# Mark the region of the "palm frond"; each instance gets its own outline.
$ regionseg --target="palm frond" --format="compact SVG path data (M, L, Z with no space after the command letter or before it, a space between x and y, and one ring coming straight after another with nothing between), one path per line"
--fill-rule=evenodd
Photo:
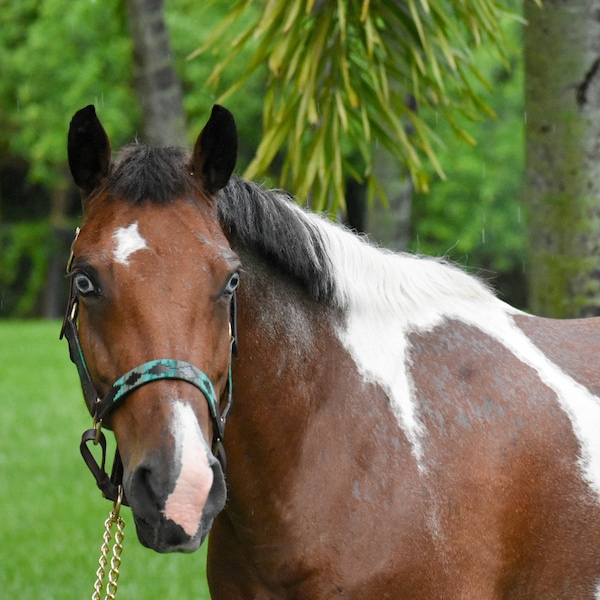
M308 195L314 208L335 212L343 203L346 175L366 182L371 193L385 200L381 184L374 178L372 165L374 144L381 144L403 165L419 190L427 189L428 183L424 161L430 161L442 177L444 172L434 153L439 140L419 115L419 106L431 106L453 125L458 135L474 143L456 124L457 115L466 114L473 118L493 113L474 89L472 81L483 79L474 66L473 49L484 41L490 42L502 59L507 56L506 41L499 23L505 15L520 18L497 0L356 0L267 0L261 13L233 40L226 35L233 23L242 20L252 0L237 0L226 20L200 52L210 49L223 57L216 67L211 79L216 82L227 65L238 59L251 39L258 40L247 74L267 63L270 73L263 115L263 138L244 176L254 178L264 175L278 154L283 154L282 185L286 185L301 197Z

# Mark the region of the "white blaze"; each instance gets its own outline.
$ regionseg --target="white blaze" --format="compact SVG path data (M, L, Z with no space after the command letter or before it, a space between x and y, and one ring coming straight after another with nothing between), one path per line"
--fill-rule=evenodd
M146 241L140 234L138 228L138 223L137 221L126 227L119 228L113 233L113 238L115 242L114 254L114 258L117 262L126 266L129 264L129 257L136 252L148 248Z
M191 538L197 533L200 523L203 510L213 482L213 472L209 464L208 457L209 450L198 424L197 419L190 405L178 401L174 403L171 430L175 441L176 463L180 468L175 487L165 503L164 513L166 517L181 526Z

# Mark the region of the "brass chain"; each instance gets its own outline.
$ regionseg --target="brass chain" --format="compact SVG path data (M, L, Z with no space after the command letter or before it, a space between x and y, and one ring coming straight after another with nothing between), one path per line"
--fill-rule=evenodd
M115 534L115 543L112 550L113 554L111 561L111 567L109 572L107 588L107 600L114 600L117 592L117 584L119 576L119 570L121 563L121 555L123 548L122 543L124 538L124 534L123 530L125 526L124 520L118 515L115 520L117 530Z
M114 524L116 524L115 542L112 548L112 553L105 600L115 600L117 589L123 544L125 522L119 514L122 500L122 489L119 487L119 494L118 498L115 502L112 510L104 524L105 528L101 550L101 555L98 562L99 566L96 572L96 578L92 600L101 600L101 593L108 563L108 556L112 535L111 531Z

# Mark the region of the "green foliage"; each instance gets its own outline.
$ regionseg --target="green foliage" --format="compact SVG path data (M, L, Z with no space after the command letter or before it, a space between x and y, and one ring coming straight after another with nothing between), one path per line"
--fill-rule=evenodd
M66 135L70 119L75 110L89 103L99 104L103 117L113 131L122 133L114 136L117 142L123 142L137 126L139 111L128 84L131 77L129 41L122 19L110 3L90 2L71 3L64 0L9 0L2 3L0 14L0 62L2 69L0 80L0 104L3 108L0 119L0 162L7 156L21 158L28 164L28 178L51 189L64 188L68 180L66 164ZM0 315L30 316L42 289L51 253L55 250L50 222L3 223L0 232L0 286L3 298ZM4 203L14 198L2 198Z
M111 506L101 495L80 456L78 447L81 433L92 424L83 401L75 368L69 361L66 341L58 341L59 322L5 322L0 322L0 387L3 403L3 415L0 421L0 471L2 475L0 498L3 514L0 524L0 586L3 598L24 600L88 598L92 595L104 524ZM160 555L143 548L138 541L130 509L124 508L125 537L118 597L172 600L186 598L209 599L205 575L206 549L190 555Z
M131 76L130 43L122 20L111 3L95 2L68 2L64 0L30 0L24 3L10 0L0 13L0 59L3 66L0 99L8 114L9 125L7 142L13 155L25 157L31 165L31 178L54 187L65 183L66 133L71 116L79 108L92 102L100 105L103 118L120 137L116 141L123 141L139 123L139 110L129 87Z
M116 149L130 141L141 128L140 100L134 95L131 46L123 2L72 2L68 0L0 0L0 63L2 67L0 82L0 162L18 156L29 165L29 178L51 189L65 188L71 183L66 162L66 138L70 119L77 109L94 103ZM183 85L185 106L189 121L190 145L194 141L207 118L215 98L214 92L207 92L203 87L214 65L208 60L187 60L188 56L211 30L208 25L224 18L228 4L219 2L207 10L203 4L190 0L172 0L167 7L166 18L170 31L175 64ZM49 224L35 223L30 226L25 224L4 225L0 231L0 282L1 298L0 315L29 316L42 287L52 245L52 233ZM247 164L259 140L260 131L255 126L262 109L262 96L258 89L258 72L243 95L232 97L227 106L236 114L241 140L241 166ZM245 66L241 61L224 79L224 85L232 85ZM13 199L2 198L3 204Z
M133 72L130 40L123 3L59 0L4 0L0 14L0 62L3 71L0 80L0 155L4 147L13 155L25 158L31 164L30 177L54 188L69 182L66 166L66 135L70 119L77 109L94 103L116 149L131 139L140 128L141 110L132 85ZM208 10L203 4L190 0L171 0L165 9L176 66L184 88L185 107L190 123L190 143L195 140L215 101L215 92L206 92L204 85L214 65L210 60L187 61L188 56L211 30L209 24L223 19L227 9L227 3L216 3ZM262 98L255 77L244 96L233 97L228 107L235 113L245 145L241 148L249 154L248 145L258 145L258 132L254 126L262 110ZM224 85L231 86L244 68L243 60L223 80Z
M335 211L343 202L345 173L368 182L371 194L384 195L372 171L373 145L379 142L407 168L418 189L427 190L430 175L424 165L425 158L443 175L433 145L439 140L430 126L412 106L431 106L464 140L473 141L459 119L461 114L471 118L490 111L473 87L472 78L482 79L473 62L472 48L484 40L501 53L506 42L498 22L507 9L493 0L465 0L459 3L436 0L380 2L336 0L332 2L269 0L262 11L236 36L229 35L230 28L245 16L253 0L237 0L230 13L203 48L215 47L223 57L212 75L214 81L246 51L249 40L259 41L246 74L267 62L270 74L269 86L263 113L264 133L255 158L244 175L255 178L265 173L281 149L286 150L281 181L302 198L310 192L314 209ZM242 78L231 89L236 89L244 83Z
M37 298L43 287L50 253L51 237L50 227L48 221L34 221L18 223L0 224L0 291L0 315L10 314L14 316L21 317L30 315L35 304ZM29 274L26 278L21 277L23 270Z
M516 286L524 287L523 274L527 251L527 243L524 218L521 201L521 188L524 170L524 82L523 63L517 55L513 57L509 66L499 65L494 56L482 49L475 57L477 68L493 86L491 105L498 118L471 122L464 119L460 124L478 143L473 148L451 135L450 126L432 110L424 112L423 117L440 138L445 140L445 147L438 152L439 159L445 166L447 180L442 180L433 174L430 194L415 194L412 213L413 232L411 250L428 254L449 256L452 260L496 273L512 274L513 280L502 292L515 302L523 302L523 290L510 289ZM506 33L512 47L520 47L521 25L513 21L506 24Z

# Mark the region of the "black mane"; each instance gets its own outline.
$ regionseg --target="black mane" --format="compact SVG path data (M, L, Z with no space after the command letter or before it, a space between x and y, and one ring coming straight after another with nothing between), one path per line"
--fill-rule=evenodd
M333 297L334 289L332 267L325 247L325 243L317 225L318 221L297 207L292 197L284 192L269 190L255 183L234 177L220 193L218 205L221 222L233 244L254 250L300 281L316 300L328 300Z
M269 190L259 185L233 176L226 187L219 192L218 209L222 226L233 245L254 250L302 283L315 299L324 300L332 298L334 289L332 269L318 225L318 221L296 207L291 196L282 192ZM103 189L112 198L127 198L132 204L154 203L165 205L177 198L194 198L197 192L195 181L189 174L189 156L179 148L155 148L140 144L131 144L123 148L114 163Z

